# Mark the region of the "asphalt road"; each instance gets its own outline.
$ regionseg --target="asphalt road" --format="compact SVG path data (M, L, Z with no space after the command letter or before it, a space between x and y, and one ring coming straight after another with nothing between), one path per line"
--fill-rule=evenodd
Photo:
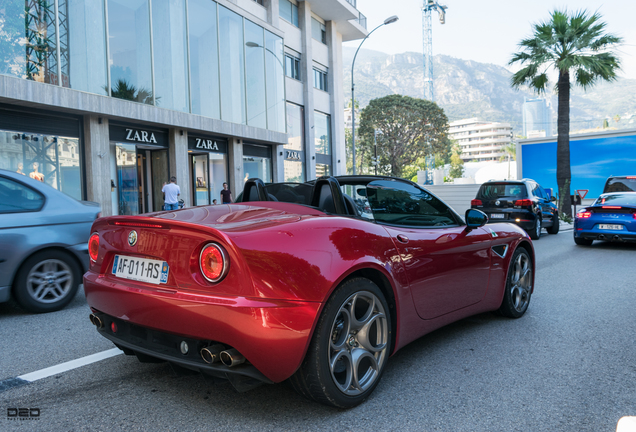
M426 336L404 348L390 359L384 377L371 398L359 407L345 411L328 408L303 399L285 384L263 386L245 393L238 393L228 384L207 382L200 376L176 376L166 364L141 364L135 358L121 355L0 392L0 430L90 431L135 430L355 430L498 431L614 431L620 417L636 414L636 245L595 244L591 247L575 247L570 230L554 236L545 233L535 244L538 263L534 295L525 317L514 320L483 314L461 321ZM112 348L111 343L98 335L88 320L89 310L80 291L74 302L64 311L42 315L29 315L12 304L0 304L0 381ZM39 407L39 420L8 420L5 416L10 407Z

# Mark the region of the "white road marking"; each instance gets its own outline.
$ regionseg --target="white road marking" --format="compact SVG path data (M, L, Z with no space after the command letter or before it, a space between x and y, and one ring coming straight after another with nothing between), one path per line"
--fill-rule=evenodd
M66 362L37 371L18 376L17 378L30 382L45 378L90 364L112 357L122 354L124 352L117 348L112 348L112 349L104 351L77 359Z

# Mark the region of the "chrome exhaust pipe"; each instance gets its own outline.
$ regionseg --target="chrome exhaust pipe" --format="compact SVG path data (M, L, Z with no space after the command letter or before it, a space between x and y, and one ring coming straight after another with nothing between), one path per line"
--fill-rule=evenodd
M201 356L206 363L211 364L216 362L220 360L220 353L225 350L225 346L220 344L215 344L217 345L213 345L206 347L202 348L200 352Z
M96 326L98 329L102 328L103 324L102 320L96 315L94 314L90 314L89 318L92 324Z
M239 365L245 362L245 357L241 354L234 348L220 352L220 356L221 362L226 366L231 367Z
M598 236L599 241L600 240L606 240L606 239L605 235L601 234Z
M620 236L616 235L614 235L612 239L615 241L622 241L622 238Z

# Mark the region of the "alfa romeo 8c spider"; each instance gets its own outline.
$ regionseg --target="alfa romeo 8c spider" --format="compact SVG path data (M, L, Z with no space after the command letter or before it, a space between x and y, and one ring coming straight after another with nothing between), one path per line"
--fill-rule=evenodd
M136 356L142 361L169 362L176 369L228 380L241 392L261 384L288 381L301 395L321 403L342 408L357 406L377 388L390 356L408 343L440 327L469 316L490 311L512 318L520 318L527 310L534 287L535 258L532 242L523 230L509 223L487 224L486 214L469 208L464 219L434 195L411 181L381 176L322 177L308 183L265 183L249 178L237 203L197 207L133 216L112 216L95 220L89 242L90 267L84 278L84 289L91 312L90 319L99 332L127 354Z

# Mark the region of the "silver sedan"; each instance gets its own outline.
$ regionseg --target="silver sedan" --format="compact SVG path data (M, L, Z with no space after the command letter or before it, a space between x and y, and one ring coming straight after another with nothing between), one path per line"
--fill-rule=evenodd
M20 174L0 169L0 302L8 301L12 296L23 308L33 312L48 312L62 309L73 299L88 265L88 239L93 221L101 215L99 203L75 200L50 186Z

